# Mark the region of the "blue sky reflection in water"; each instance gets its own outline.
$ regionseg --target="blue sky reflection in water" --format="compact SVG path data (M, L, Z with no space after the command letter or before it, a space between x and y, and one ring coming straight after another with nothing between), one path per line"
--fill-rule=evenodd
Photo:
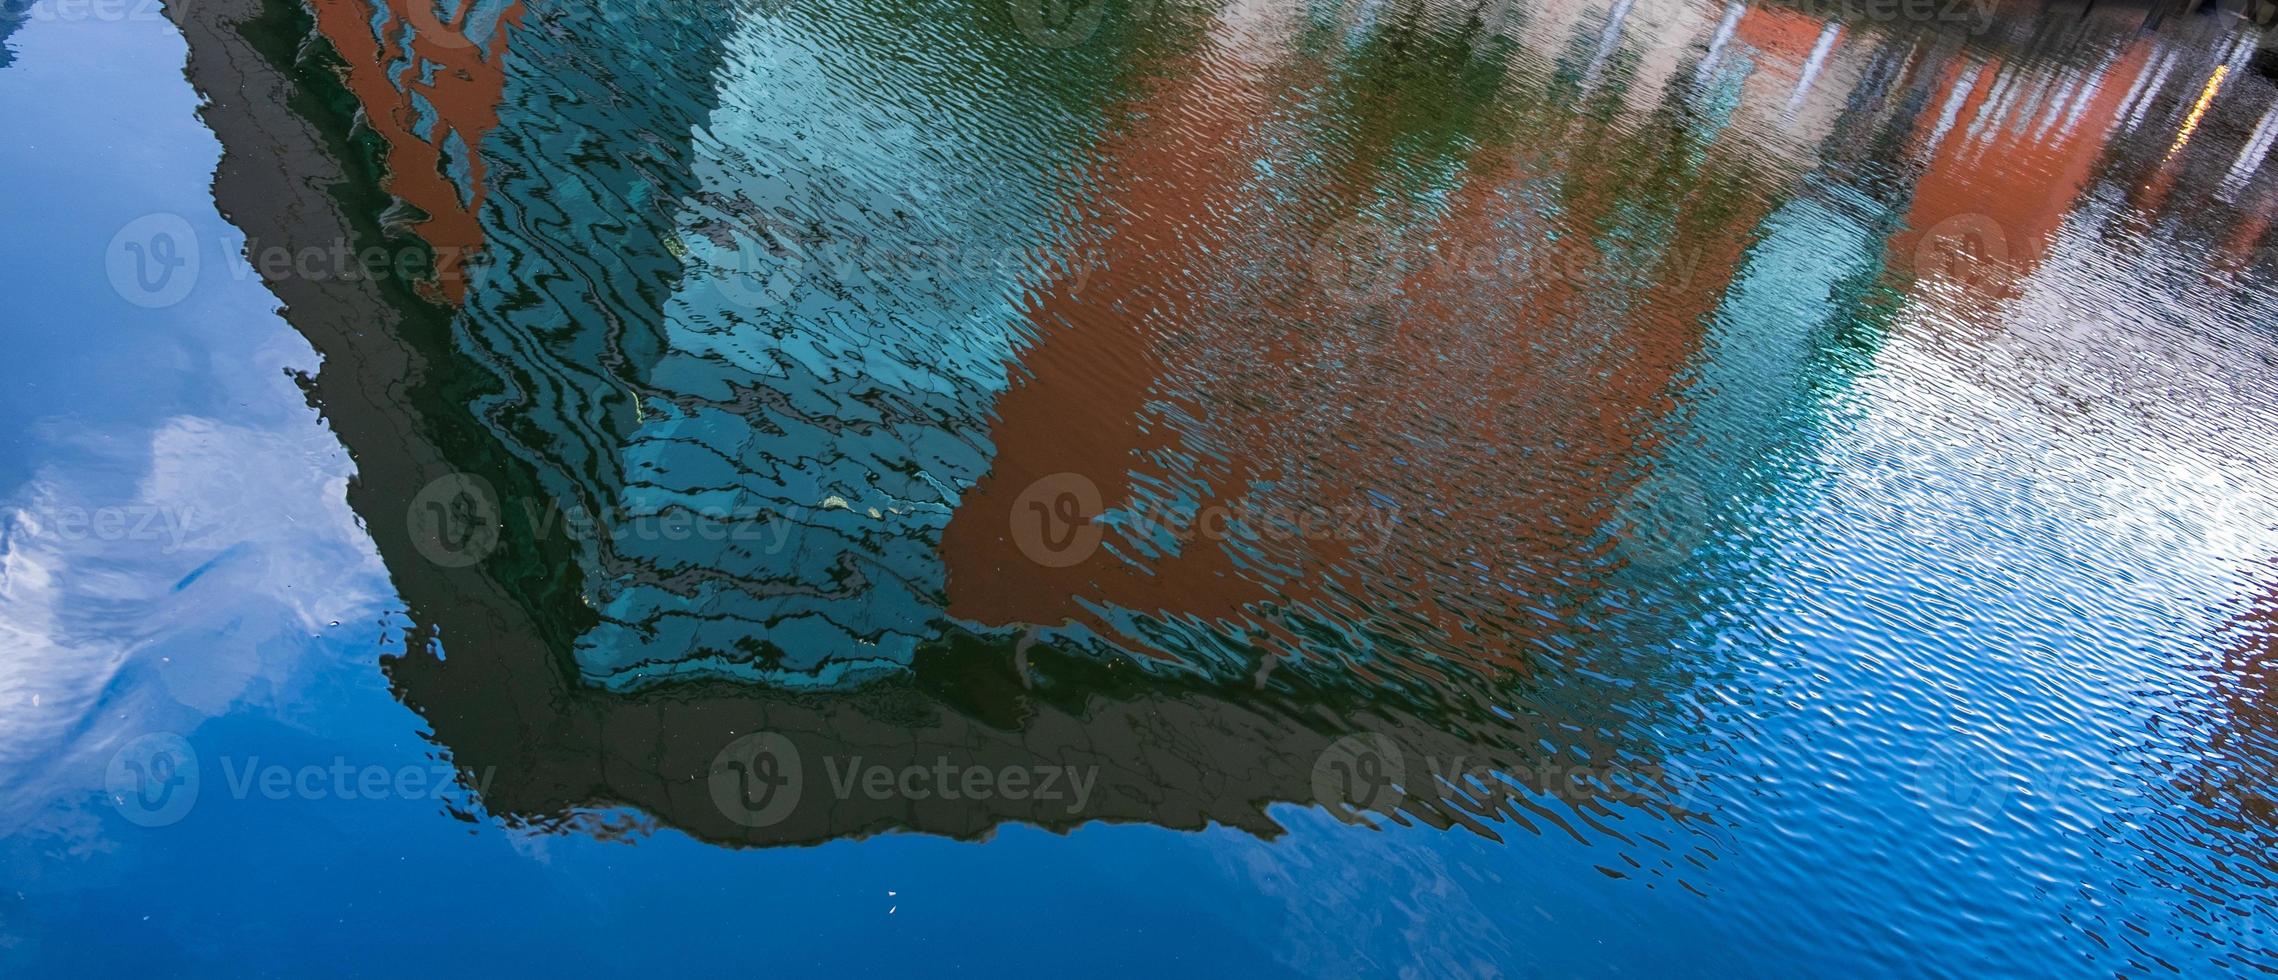
M2237 18L1959 6L1927 25L1748 4L1147 4L1078 10L958 3L716 5L213 0L171 8L35 6L0 15L0 169L16 315L0 464L0 965L18 970L280 975L621 969L1458 975L1789 972L2133 974L2278 969L2278 718L2269 706L2278 573L2272 456L2276 93Z

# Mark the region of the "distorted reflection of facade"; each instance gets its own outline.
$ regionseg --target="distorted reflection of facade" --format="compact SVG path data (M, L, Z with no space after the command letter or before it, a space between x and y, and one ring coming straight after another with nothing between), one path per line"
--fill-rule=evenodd
M346 66L346 85L361 105L365 120L384 143L387 191L418 212L407 224L435 252L434 284L452 304L465 299L469 264L484 244L479 212L485 191L485 165L479 149L483 136L496 126L505 77L500 64L522 8L520 0L457 0L455 11L445 14L434 0L310 0L318 32L334 45Z
M2090 74L2004 68L1969 51L1737 3L1655 20L1638 4L1555 3L1497 27L1467 27L1459 13L1347 8L1319 23L1276 3L1247 4L1057 77L1019 73L1035 55L977 19L918 68L885 58L907 12L846 17L820 47L925 93L995 79L961 111L1016 114L1069 87L1105 106L1054 104L1009 156L1067 163L1089 195L1054 201L937 165L988 155L862 124L892 118L926 133L932 102L859 106L811 51L783 52L780 21L630 11L660 33L635 65L600 64L566 32L515 29L558 10L484 7L402 40L417 10L326 0L318 27L348 57L348 87L388 149L384 190L426 215L411 226L431 244L488 248L498 271L409 314L341 283L278 283L291 317L327 358L314 387L363 474L350 490L417 623L389 680L463 768L496 770L482 803L517 826L614 833L656 821L729 844L805 844L895 830L979 837L1012 820L1063 830L1094 819L1277 832L1273 806L1323 803L1319 766L1346 735L1383 734L1413 754L1519 774L1562 754L1651 774L1664 761L1635 728L1664 726L1685 690L1651 654L1687 622L1627 610L1690 587L1682 540L1658 557L1623 543L1625 497L1674 477L1700 497L1692 545L1757 492L1751 461L1808 434L1829 329L1879 330L1871 289L1918 289L1906 226L1982 211L2044 236L2099 172L2105 130L2150 102L2143 41ZM760 730L783 736L823 788L829 759L879 766L1084 767L1101 773L1088 810L1044 800L822 800L760 827L721 807L706 787L723 749ZM783 549L667 537L575 540L530 524L532 512L673 515L717 502L798 522ZM1426 825L1618 835L1614 801L1449 790L1398 811ZM425 486L480 472L503 498L501 550L459 568L429 561L409 507ZM1032 488L1072 472L1093 486L1102 545L1076 562L1041 560L1015 536ZM1147 521L1216 507L1261 522L1331 515L1326 533L1186 538ZM337 203L312 192L286 209L227 208L288 242L351 235ZM956 240L1039 260L962 278L893 264ZM1971 153L2025 154L2072 186L1979 186ZM1547 666L1591 679L1583 697L1500 712ZM272 159L278 187L309 188L326 149ZM1891 140L1914 148L1910 174L1850 170ZM1629 842L1639 874L1661 874L1697 854ZM614 70L646 79L625 106L586 98ZM612 147L559 185L544 164ZM1688 816L1682 801L1649 795L1635 806ZM202 72L283 72L275 65L213 63Z
M1621 4L1602 20L1568 16L1581 78L1601 76L1627 39L1647 47L1617 59L1632 67L1614 94L1654 91L1682 106L1724 104L1685 140L1659 130L1591 149L1545 149L1492 141L1447 160L1372 159L1361 153L1331 175L1324 211L1258 215L1245 199L1309 200L1259 185L1248 162L1272 133L1274 105L1201 68L1169 71L1143 122L1101 148L1102 170L1156 175L1118 195L1097 258L1104 273L1042 286L1031 312L1038 338L996 408L992 470L963 500L944 537L951 614L990 625L1083 625L1145 655L1152 634L1191 625L1228 633L1271 663L1311 657L1368 673L1361 649L1388 641L1484 672L1529 670L1548 624L1571 620L1579 610L1514 611L1510 598L1605 576L1604 531L1622 518L1606 509L1648 477L1630 462L1667 434L1673 389L1697 361L1715 322L1757 323L1789 309L1720 309L1766 225L1778 196L1706 158L1728 125L1754 136L1800 126L1789 106L1840 100L1860 73L1831 56L1836 29L1800 14L1746 11L1742 36L1692 62L1676 55L1719 29L1717 20L1646 21ZM1071 473L1090 497L1078 519L1105 529L1097 553L1067 564L1041 559L1023 522L1063 520L1032 507ZM1375 513L1390 531L1379 548L1334 532L1307 537L1255 525L1215 539L1191 526L1210 514L1321 515L1329 528ZM1725 336L1723 371L1700 375L1737 393L1760 390L1770 366ZM1433 35L1414 25L1382 25L1421 64ZM1236 268L1215 256L1288 253L1287 242L1309 243L1285 262ZM1451 176L1423 189L1397 185L1399 173L1439 170ZM1838 113L1814 109L1799 128L1825 134ZM1640 187L1620 168L1642 159L1658 186ZM1166 513L1188 540L1169 540L1156 519ZM1323 128L1371 130L1331 116Z

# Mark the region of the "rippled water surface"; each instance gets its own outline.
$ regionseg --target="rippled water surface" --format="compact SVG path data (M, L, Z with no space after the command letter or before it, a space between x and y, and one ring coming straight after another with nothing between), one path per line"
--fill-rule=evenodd
M14 310L0 409L0 965L6 972L320 975L574 970L1015 975L2216 974L2278 970L2278 322L2278 101L2241 16L2001 4L1602 2L839 0L218 0L110 6L0 2L0 209Z

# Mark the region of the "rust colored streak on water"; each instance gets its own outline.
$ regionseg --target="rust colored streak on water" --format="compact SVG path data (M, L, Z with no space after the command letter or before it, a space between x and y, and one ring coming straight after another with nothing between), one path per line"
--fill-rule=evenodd
M523 9L519 1L505 9L486 44L464 33L477 5L469 2L454 23L442 23L427 0L387 0L385 33L374 31L375 6L365 0L312 0L317 29L334 45L347 65L345 83L360 104L370 125L385 143L386 190L424 213L411 227L435 252L433 274L443 297L455 305L465 297L467 259L482 248L484 237L478 216L484 195L484 167L478 150L484 135L496 126L505 82L500 64ZM446 175L443 154L446 133L457 132L467 151L468 189L464 192ZM420 134L414 94L434 107L436 132ZM389 65L404 64L400 77L389 74ZM420 78L432 64L433 81Z
M949 611L955 616L991 624L1058 623L1092 618L1077 604L1078 597L1101 597L1137 609L1175 609L1222 620L1263 593L1236 575L1230 558L1217 548L1192 546L1148 572L1103 552L1069 568L1048 568L1024 556L1009 534L1015 501L1030 485L1053 474L1074 473L1095 483L1107 508L1130 496L1129 473L1139 455L1173 445L1166 430L1144 426L1143 411L1164 368L1162 339L1195 331L1203 308L1197 284L1238 229L1230 224L1255 158L1254 133L1271 106L1268 93L1249 82L1173 68L1165 87L1125 112L1137 120L1107 141L1097 155L1104 185L1121 188L1102 210L1113 216L1095 252L1078 260L1099 271L1086 278L1080 270L1042 287L1030 304L1036 345L1011 369L1012 383L997 405L991 437L997 452L993 468L964 499L943 536Z

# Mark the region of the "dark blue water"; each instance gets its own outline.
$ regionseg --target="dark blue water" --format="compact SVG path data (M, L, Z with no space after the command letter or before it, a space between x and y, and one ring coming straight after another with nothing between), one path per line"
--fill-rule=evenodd
M12 310L0 493L0 970L8 974L345 975L591 972L1387 975L1631 974L2190 975L2278 970L2278 720L2270 709L2278 604L2278 252L2270 248L2278 93L2253 67L2254 29L2238 16L1954 5L1942 11L1688 3L1139 5L483 2L448 10L356 0L0 8L0 213Z

